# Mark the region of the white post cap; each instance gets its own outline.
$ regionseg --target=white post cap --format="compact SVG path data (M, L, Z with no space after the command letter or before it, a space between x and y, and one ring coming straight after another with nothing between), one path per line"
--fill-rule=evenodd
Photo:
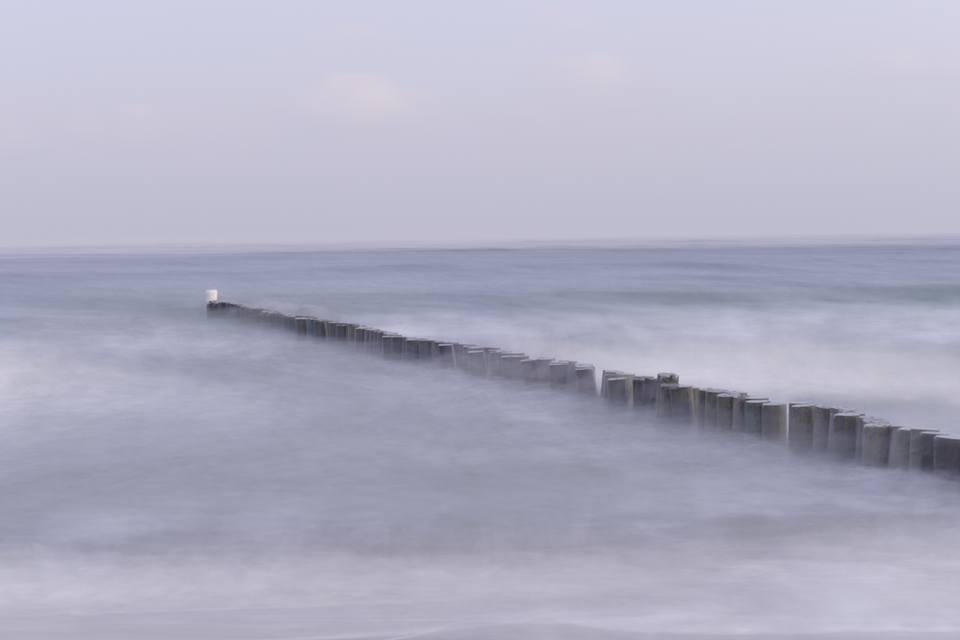
M217 289L207 289L206 292L206 297L207 303L213 303L218 302L219 294Z

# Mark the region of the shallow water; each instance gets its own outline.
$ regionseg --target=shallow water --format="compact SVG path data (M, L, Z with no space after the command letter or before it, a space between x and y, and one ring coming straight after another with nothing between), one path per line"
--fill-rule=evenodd
M366 323L406 333L487 344L643 373L676 370L686 382L853 407L908 425L951 429L960 401L960 247L905 246L568 248L111 255L7 254L0 259L0 626L29 637L394 637L430 633L438 637L607 637L644 633L800 633L958 631L960 488L941 479L798 459L773 446L658 427L642 414L616 412L589 399L364 356L343 348L204 316L202 290L217 286L228 300Z

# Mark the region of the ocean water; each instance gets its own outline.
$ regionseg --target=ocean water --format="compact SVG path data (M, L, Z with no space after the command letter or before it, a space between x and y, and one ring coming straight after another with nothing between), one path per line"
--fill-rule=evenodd
M563 247L454 250L218 251L76 253L25 252L0 254L0 637L17 638L622 638L713 635L815 634L824 637L954 637L960 630L960 484L934 477L795 458L774 445L663 428L641 413L616 412L599 401L407 363L387 362L337 346L205 316L202 290L216 287L230 301L359 322L414 335L476 343L648 374L675 370L683 382L858 409L898 424L960 432L960 245Z

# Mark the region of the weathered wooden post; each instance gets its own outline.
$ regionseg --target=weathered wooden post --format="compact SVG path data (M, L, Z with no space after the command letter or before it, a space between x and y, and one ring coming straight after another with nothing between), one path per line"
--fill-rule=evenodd
M595 369L593 365L577 364L575 370L577 392L587 395L597 395L596 379L595 374Z
M638 397L640 406L649 408L655 407L659 383L656 377L650 376L641 376L634 379L634 386L635 392L634 397L636 406Z
M893 427L890 436L890 445L888 459L888 463L889 467L903 470L909 469L909 451L910 429L899 427Z
M557 361L552 358L545 358L538 364L537 371L537 381L549 386L552 380L552 367Z
M814 406L812 411L813 429L812 450L815 452L826 452L828 448L829 429L832 417L840 410L828 407Z
M610 403L627 407L632 407L632 378L629 376L609 376L607 379L607 393L606 398Z
M862 415L854 412L841 412L833 415L830 424L828 438L828 451L835 457L841 459L854 459L856 454L856 441L858 428L863 422Z
M549 368L550 382L552 387L568 390L573 388L576 375L576 363L572 361L557 361L550 364Z
M528 381L540 383L549 383L550 377L550 365L554 360L547 358L530 359L532 364L530 371L531 371L531 376Z
M940 433L934 430L922 429L910 429L909 452L909 468L913 470L932 471L934 467L934 438Z
M764 439L775 441L784 441L787 435L788 419L787 404L777 403L764 403L761 408L761 434Z
M861 460L866 466L883 467L888 467L891 435L891 426L873 423L868 423L863 426L862 433Z
M430 339L421 339L418 343L418 358L421 360L433 360L437 355L437 342Z
M700 423L705 429L713 429L718 427L717 413L718 403L717 399L719 395L726 393L726 390L715 388L705 388L703 391L703 406L702 417Z
M385 333L382 340L383 356L389 359L399 360L403 358L404 353L406 349L405 345L406 341L405 337L401 335L393 333ZM336 328L339 332L339 327Z
M467 351L471 349L477 349L476 345L463 344L459 343L454 343L455 362L455 366L460 369L465 371L468 369L469 365L467 357Z
M352 343L356 327L352 323L340 322L336 322L336 339L340 341L351 342Z
M306 316L294 316L294 324L295 330L298 336L304 336L308 335L309 331L309 324L310 318Z
M486 352L482 349L470 349L466 352L467 366L466 371L474 375L482 376L486 376Z
M724 430L733 430L734 416L734 407L735 395L730 393L722 393L716 395L716 424L719 429ZM706 392L704 392L704 400L706 403Z
M672 415L672 409L670 401L671 397L671 389L679 385L675 383L668 383L660 382L657 389L656 412L656 416L661 419L669 419Z
M691 387L692 401L691 423L695 425L700 425L702 421L705 393L703 389L698 387Z
M749 400L757 400L761 398L751 397L743 393L738 393L734 395L733 402L732 431L741 433L745 431L745 403ZM766 397L761 400L768 400Z
M499 376L499 371L502 364L501 360L503 353L500 349L494 348L486 348L482 350L485 352L484 365L485 365L484 374L488 377L494 377Z
M635 409L645 406L644 386L645 381L649 380L650 376L634 376L632 380L632 389L633 405Z
M438 362L442 367L451 368L454 366L454 351L453 344L449 343L437 343L437 350L438 354L437 358Z
M535 372L536 364L535 359L527 357L520 362L523 381L531 382L536 379L536 370Z
M407 337L404 348L403 359L408 360L419 360L421 356L421 347L422 339L417 338Z
M502 354L499 373L500 376L509 379L518 380L523 379L523 372L521 363L529 358L524 354L514 353Z
M670 418L678 423L686 425L692 424L695 415L693 401L694 396L692 387L672 384L669 387Z
M933 442L933 470L937 473L952 478L960 477L960 438L943 435L935 435Z
M324 339L332 340L336 338L336 323L328 320L324 320L320 323L322 324L321 332Z
M756 399L748 399L744 401L744 423L743 432L758 437L762 434L762 407L768 400Z
M625 372L617 370L602 370L601 374L600 391L600 397L607 398L607 382L610 377L618 377L626 375Z
M862 419L858 422L856 427L855 448L855 460L862 460L863 427L867 422L867 418L862 416Z
M665 384L678 384L679 378L678 374L667 372L662 372L657 374L654 384L649 390L650 396L650 405L655 408L659 406L659 399L661 395L660 387ZM657 414L659 417L659 408Z
M788 438L789 448L796 453L809 453L813 448L813 406L805 403L790 404L789 413L789 423Z

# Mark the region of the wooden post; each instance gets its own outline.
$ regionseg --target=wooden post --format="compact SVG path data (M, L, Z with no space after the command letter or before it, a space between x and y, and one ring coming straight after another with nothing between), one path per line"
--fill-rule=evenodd
M670 384L669 390L670 418L678 423L686 425L692 424L694 416L693 396L694 396L692 387Z
M522 362L528 359L526 354L512 353L510 354L502 354L501 359L499 375L508 379L519 380L523 379L523 373Z
M658 393L656 403L656 414L658 418L665 419L672 417L671 398L671 389L679 385L672 383L665 383L661 382L658 386Z
M573 387L576 376L575 372L576 368L576 363L572 361L558 361L550 364L549 368L550 382L551 386L557 388L567 390Z
M933 470L937 473L953 479L960 477L960 438L943 435L935 435L933 442Z
M476 345L454 343L455 366L460 369L466 371L469 366L467 355L467 351L478 348Z
M813 406L805 403L790 404L788 438L789 448L796 453L810 453L813 448Z
M644 384L653 378L647 376L634 376L632 380L632 389L633 405L635 409L645 406Z
M294 319L294 327L297 335L302 336L307 336L308 318L305 316L296 316Z
M479 376L486 377L486 352L482 349L471 349L466 352L467 365L466 372Z
M654 408L656 404L657 394L657 390L660 384L656 377L650 376L643 376L635 379L635 389L637 385L637 381L639 381L640 392L639 396L641 405L648 408ZM637 397L635 394L635 401Z
M607 394L606 398L610 403L627 407L632 407L632 378L629 376L611 376L607 378Z
M698 387L691 387L692 401L692 408L691 421L693 425L698 425L702 422L705 393L703 389Z
M746 394L740 393L734 394L733 403L732 431L737 432L745 432L745 413L744 406L747 401L752 399L754 400L759 399L750 397ZM763 400L767 400L765 397Z
M322 323L322 334L325 339L331 340L336 338L336 323L332 321L324 320Z
M866 466L883 467L888 467L891 435L891 427L887 425L868 423L863 426L862 435L861 460Z
M888 465L892 468L904 470L909 469L909 451L910 429L899 427L893 427L890 436L890 444L888 458Z
M735 395L730 393L722 393L716 395L716 425L721 430L733 431L734 415L734 405ZM706 392L704 392L704 399L706 403Z
M550 366L554 361L548 358L538 358L532 360L533 364L533 377L531 381L541 383L549 383L550 379Z
M856 438L857 431L863 421L861 414L850 412L841 412L833 415L830 424L828 438L828 450L832 456L841 459L854 459L856 454Z
M437 346L438 357L437 358L440 365L446 368L452 368L454 365L454 353L453 344L449 343L438 343Z
M812 448L813 452L826 452L828 448L829 429L832 417L839 412L838 409L828 407L814 406L812 410L813 429Z
M406 337L393 333L388 333L383 336L382 344L383 354L385 358L398 360L402 359L405 349ZM337 330L340 331L338 326Z
M938 433L937 431L924 429L911 429L909 443L909 466L910 470L932 471L934 467L934 440Z
M761 434L764 439L775 441L783 441L787 439L788 415L786 404L774 403L765 403L761 409Z
M718 396L726 392L726 390L715 388L705 388L703 391L703 406L702 415L700 423L704 428L709 429L717 428L718 424L717 412L718 408Z
M501 359L503 354L501 350L496 348L485 348L483 350L485 355L484 360L484 371L483 375L490 377L498 376L500 368L502 364Z
M593 365L577 364L575 369L576 381L576 388L578 393L589 395L597 395L597 391L595 373L595 369Z
M760 437L762 431L762 407L768 400L756 399L748 399L744 401L744 433Z
M616 370L604 370L601 372L600 393L600 397L607 398L607 382L610 377L614 377L625 376L624 372Z

